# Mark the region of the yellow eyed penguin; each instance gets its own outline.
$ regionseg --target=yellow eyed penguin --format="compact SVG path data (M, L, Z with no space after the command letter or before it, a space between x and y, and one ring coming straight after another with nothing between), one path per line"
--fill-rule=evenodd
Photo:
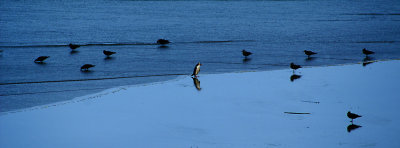
M194 76L196 78L200 70L200 66L201 66L200 62L198 62L194 69L193 74L190 76Z

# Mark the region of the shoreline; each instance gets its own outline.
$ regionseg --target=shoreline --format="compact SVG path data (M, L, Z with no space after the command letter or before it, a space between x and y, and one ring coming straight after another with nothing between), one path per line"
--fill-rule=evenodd
M41 105L31 107L20 109L3 112L0 112L0 116L17 113L22 112L30 111L39 109L43 109L51 107L54 107L67 104L74 103L95 98L95 96L101 96L106 95L111 93L109 92L115 93L113 92L123 90L134 87L138 87L150 85L154 85L166 83L180 80L190 76L190 74L187 75L176 75L176 77L171 79L163 80L154 82L142 83L130 85L124 85L116 87L114 87L102 90L96 93L91 93L81 96L73 98L69 100L57 102ZM206 73L200 75L210 75L231 74L242 73L263 72L275 71L286 70L290 70L290 68L282 68L282 69L260 70L246 70L233 72L223 73L225 72L217 73ZM329 65L308 66L304 66L300 69L311 68L315 68L341 66L351 65L362 64L365 62L361 61L360 62L354 63L335 64ZM376 60L366 61L367 62L377 63L375 62L397 61L400 60L400 59L385 59L381 60Z

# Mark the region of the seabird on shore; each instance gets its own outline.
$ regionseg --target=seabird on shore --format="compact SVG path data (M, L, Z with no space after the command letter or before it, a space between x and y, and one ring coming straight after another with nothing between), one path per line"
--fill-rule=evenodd
M115 52L104 50L103 50L104 55L108 56L107 57L111 55L117 53Z
M308 57L309 59L311 55L318 54L312 51L306 50L304 50L304 52Z
M80 45L76 45L71 43L68 45L71 49L75 49L80 47Z
M251 52L244 50L242 50L243 57L244 56L246 57L252 54Z
M296 70L303 67L299 66L301 65L297 65L292 62L291 64L290 62L290 68L293 69L293 73L295 69Z
M84 70L84 71L88 71L90 69L88 68L95 67L95 65L89 64L85 64L81 67L81 71Z
M366 57L371 54L374 54L375 52L368 50L367 51L364 47L362 50L363 54L367 55L366 56Z
M41 56L37 58L37 60L36 58L34 62L37 63L44 63L42 62L51 56Z
M158 39L157 42L157 44L166 45L164 44L168 44L171 42L169 40L163 39Z
M195 67L192 75L190 76L194 76L192 77L197 78L197 76L200 71L200 66L201 66L200 62L198 62Z
M353 122L353 119L355 119L359 117L363 117L357 114L352 113L349 111L348 111L347 115L351 120L352 118L351 122Z

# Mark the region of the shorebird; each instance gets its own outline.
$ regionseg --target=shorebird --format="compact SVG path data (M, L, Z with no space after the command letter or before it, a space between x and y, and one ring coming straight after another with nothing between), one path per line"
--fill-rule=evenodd
M80 47L80 45L76 45L71 43L68 45L71 49L75 49Z
M312 51L306 50L304 50L304 52L308 57L309 59L311 55L318 54Z
M362 50L363 54L367 55L366 56L366 57L371 54L374 54L375 52L368 50L367 51L364 47Z
M107 57L111 55L117 53L115 52L105 50L103 50L103 52Z
M89 64L85 64L81 67L81 71L84 70L84 71L88 71L90 69L88 68L95 67L95 65Z
M168 44L171 42L169 40L163 39L158 39L157 42L157 44L166 45L164 44Z
M243 56L247 57L248 56L252 54L252 53L245 50L242 50L242 52Z
M356 129L362 127L362 126L351 123L351 124L347 126L347 130L350 134L351 131Z
M301 65L297 65L292 62L291 64L290 62L290 68L293 69L293 73L295 69L296 70L303 67L299 66Z
M355 119L359 117L363 117L362 116L352 113L349 111L348 111L347 115L351 120L352 118L351 122L353 122L353 119Z
M200 71L200 66L201 66L200 62L198 62L195 67L193 71L193 74L190 76L194 76L192 77L197 78L197 76Z
M36 58L34 62L37 63L41 63L45 60L51 56L41 56L37 58L37 60Z

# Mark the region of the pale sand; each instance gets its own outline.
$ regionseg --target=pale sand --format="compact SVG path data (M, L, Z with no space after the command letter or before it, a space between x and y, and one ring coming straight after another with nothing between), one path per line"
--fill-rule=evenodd
M199 79L201 90L196 89L193 81L189 76L181 77L176 80L159 83L128 87L121 87L105 91L101 93L78 98L73 101L38 107L14 113L2 114L0 118L0 147L5 148L22 147L26 148L33 147L49 148L60 147L97 147L117 147L166 148L203 148L298 147L400 147L400 106L399 88L400 80L400 60L371 63L365 67L360 64L307 68L300 69L295 72L303 76L299 79L290 82L292 71L288 69L272 71L200 75ZM349 110L364 116L354 120L355 124L363 126L349 133L347 129L350 119L345 115ZM287 114L283 112L309 113L311 114Z

